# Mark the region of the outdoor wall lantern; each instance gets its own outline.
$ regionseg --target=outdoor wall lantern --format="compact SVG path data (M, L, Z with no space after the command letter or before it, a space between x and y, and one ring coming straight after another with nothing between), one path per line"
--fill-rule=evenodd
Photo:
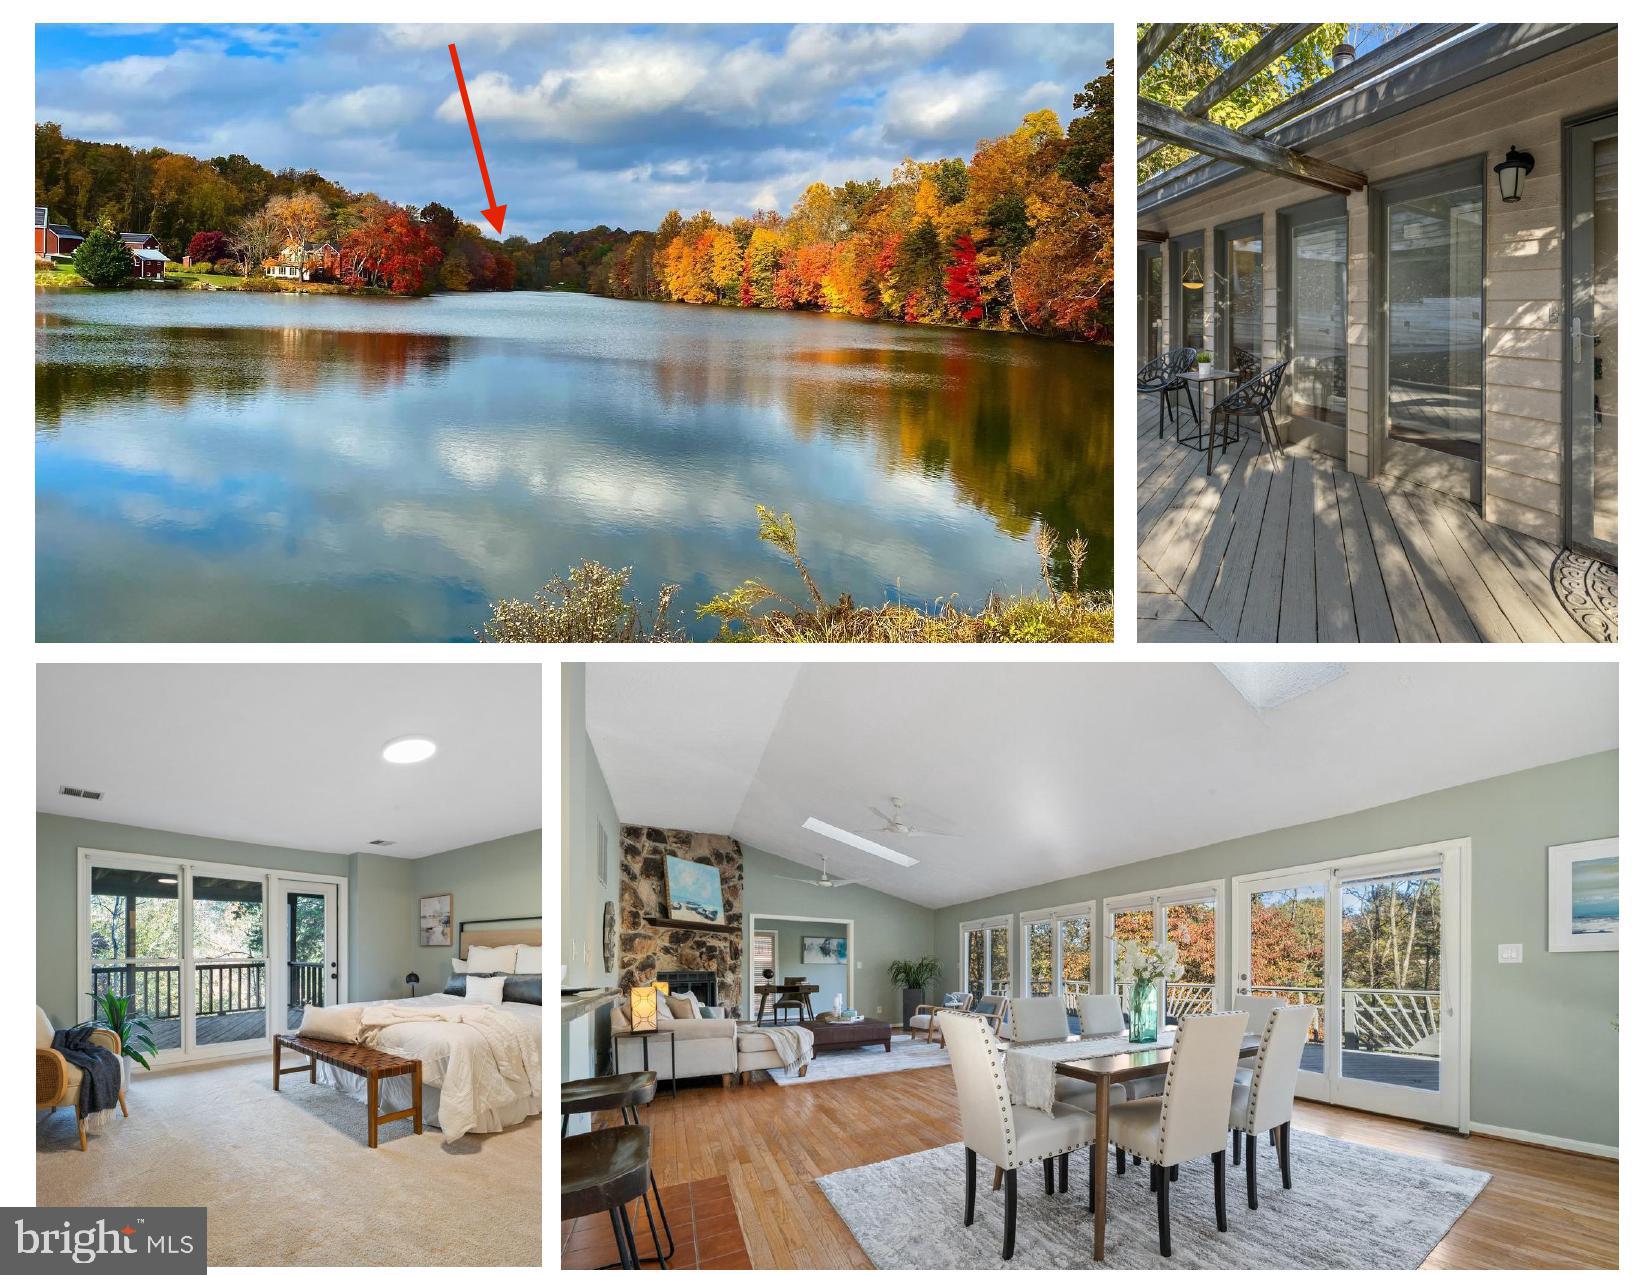
M1494 167L1503 202L1520 202L1525 176L1535 168L1532 154L1518 150L1515 145L1507 153L1506 159Z
M1182 279L1183 288L1192 289L1200 289L1204 287L1204 281L1198 260L1188 253Z

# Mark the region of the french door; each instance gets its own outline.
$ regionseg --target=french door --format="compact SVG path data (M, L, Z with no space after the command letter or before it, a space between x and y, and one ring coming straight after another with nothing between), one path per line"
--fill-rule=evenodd
M1619 361L1618 298L1619 195L1617 117L1613 112L1604 117L1568 126L1565 131L1568 288L1566 365L1569 409L1567 459L1568 543L1611 564L1616 560L1618 533Z
M1023 949L1024 994L1028 996L1061 996L1070 1012L1076 1012L1076 996L1090 992L1093 986L1093 948L1094 906L1091 902L1059 908L1020 913L1020 923Z
M1297 1092L1303 1097L1465 1129L1464 998L1466 842L1448 842L1234 879L1234 983L1237 993L1278 997L1317 1010L1303 1057Z
M338 1004L340 993L338 946L338 887L330 882L282 879L276 881L282 931L283 976L279 981L279 994L276 1000L284 1031L297 1030L305 1007Z
M1007 996L1012 994L1011 951L1011 917L1003 916L963 924L960 928L960 967L963 973L964 989L976 997L991 995Z
M1126 941L1174 942L1184 971L1179 981L1163 983L1159 994L1168 1021L1217 1009L1220 1001L1221 899L1224 882L1202 882L1158 892L1109 898L1105 902L1105 974L1103 985L1123 998L1126 1009L1133 985L1117 979L1116 960L1118 947Z

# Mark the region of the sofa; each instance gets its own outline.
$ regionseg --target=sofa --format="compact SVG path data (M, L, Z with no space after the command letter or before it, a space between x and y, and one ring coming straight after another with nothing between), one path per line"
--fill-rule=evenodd
M668 1017L661 1009L658 1019L658 1035L647 1039L646 1068L655 1072L660 1081L707 1076L721 1076L726 1086L738 1071L736 1019L727 1017L721 1007L705 1007L709 1017L689 1018ZM629 1036L628 1002L622 1001L613 1004L609 1015L617 1073L644 1070L643 1038ZM667 1034L674 1037L674 1050Z

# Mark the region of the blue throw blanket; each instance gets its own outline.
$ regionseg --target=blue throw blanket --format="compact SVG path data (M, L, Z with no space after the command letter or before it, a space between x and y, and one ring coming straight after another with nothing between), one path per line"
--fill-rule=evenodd
M55 1030L51 1047L80 1070L82 1075L76 1110L80 1116L114 1108L119 1098L122 1070L119 1056L91 1040L92 1034L100 1029L94 1023Z

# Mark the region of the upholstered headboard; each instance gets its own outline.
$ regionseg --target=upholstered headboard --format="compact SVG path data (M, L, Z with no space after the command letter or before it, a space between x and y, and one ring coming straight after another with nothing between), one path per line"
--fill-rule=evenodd
M459 923L459 955L461 959L467 958L471 946L499 947L513 944L542 945L542 917L518 917L465 920ZM526 922L538 922L530 927L525 926Z

